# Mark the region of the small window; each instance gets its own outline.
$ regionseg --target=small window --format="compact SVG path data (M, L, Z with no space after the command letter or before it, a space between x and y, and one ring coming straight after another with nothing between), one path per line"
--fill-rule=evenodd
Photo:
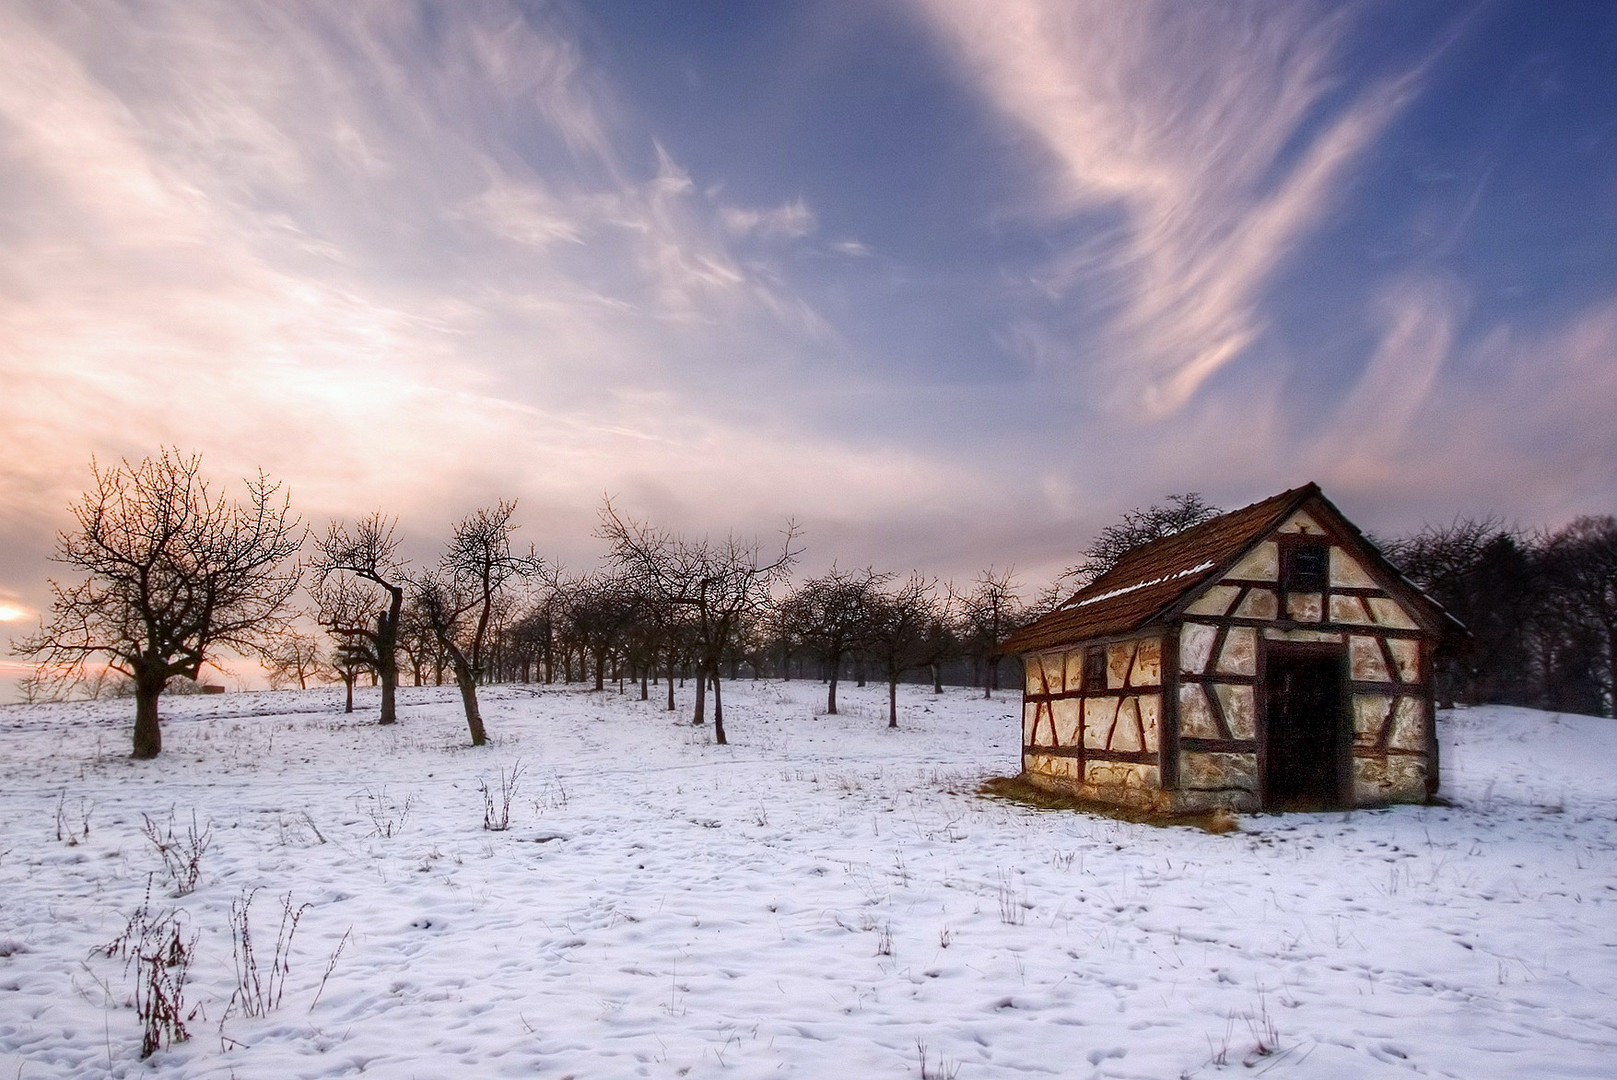
M1091 646L1085 651L1084 674L1084 687L1085 691L1104 689L1106 684L1106 673L1107 665L1105 646Z
M1324 544L1300 544L1283 548L1282 571L1282 584L1286 591L1296 593L1323 592L1327 584L1328 546Z

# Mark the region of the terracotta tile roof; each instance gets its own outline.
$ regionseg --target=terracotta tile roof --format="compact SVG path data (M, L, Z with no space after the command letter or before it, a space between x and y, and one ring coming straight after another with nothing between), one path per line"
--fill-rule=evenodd
M1310 483L1220 516L1190 529L1137 548L1124 557L1118 564L1051 612L1008 637L1001 650L1007 654L1031 652L1056 645L1132 632L1158 619L1185 594L1219 573L1252 545L1284 522L1301 504L1322 494L1316 484Z

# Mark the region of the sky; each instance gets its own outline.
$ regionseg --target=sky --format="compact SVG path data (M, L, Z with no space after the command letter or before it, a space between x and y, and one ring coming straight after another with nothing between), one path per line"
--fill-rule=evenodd
M773 534L789 516L805 527L806 568L871 564L968 580L981 567L1015 565L1032 592L1124 510L1188 490L1230 509L1313 479L1361 526L1386 535L1480 513L1535 527L1617 509L1617 12L1607 3L1384 3L891 0L875 2L354 3L0 0L0 620L0 632L32 626L45 599L54 539L96 460L139 459L166 445L197 452L220 483L266 469L313 526L378 510L397 515L411 554L428 560L454 519L515 496L525 540L564 565L588 567L601 549L591 532L604 494L629 514L692 533Z

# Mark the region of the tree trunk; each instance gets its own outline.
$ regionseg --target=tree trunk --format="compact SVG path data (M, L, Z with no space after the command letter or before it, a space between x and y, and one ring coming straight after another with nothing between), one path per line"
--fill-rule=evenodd
M476 690L476 674L468 661L457 649L451 655L451 660L454 667L457 684L459 688L473 746L484 746L487 741L486 733L480 713Z
M381 703L379 724L387 725L396 723L396 691L398 680L397 664L386 666L382 672L380 681L381 687Z
M933 677L933 689L935 694L942 694L943 690L941 679L941 664L935 662L930 665Z
M649 700L649 673L650 665L649 663L641 667L640 676L640 700L645 701Z
M350 672L344 680L346 694L345 713L350 714L353 712L353 689L356 676L356 673Z
M469 672L466 679L460 682L460 690L473 746L484 746L487 740L486 733L480 714L476 693L476 686L473 678Z
M719 745L727 745L722 712L722 696L719 675L719 662L715 659L711 666L711 672L714 701L714 714L715 742Z
M597 650L594 659L594 690L599 691L604 691L604 684L606 657L604 650Z
M837 707L836 696L841 656L835 656L828 665L829 670L828 683L827 713L833 715L837 714Z
M705 670L699 667L696 673L696 685L694 711L692 725L703 725L706 721L705 694L707 679Z
M166 679L161 680L136 677L136 718L134 727L132 757L136 759L149 759L157 757L161 749L161 737L158 708L159 697L166 683Z
M672 712L676 710L674 692L676 657L675 650L671 646L668 655L667 684L667 700L666 711Z
M855 657L854 663L856 680L857 686L861 688L865 687L867 682L866 669L866 662L864 656L861 654Z
M381 699L379 725L389 725L396 722L396 691L399 681L398 648L398 634L403 601L403 590L399 587L389 587L389 609L378 614L375 640L377 664L381 687Z
M899 680L897 674L891 674L888 679L889 699L889 728L897 728L896 693Z

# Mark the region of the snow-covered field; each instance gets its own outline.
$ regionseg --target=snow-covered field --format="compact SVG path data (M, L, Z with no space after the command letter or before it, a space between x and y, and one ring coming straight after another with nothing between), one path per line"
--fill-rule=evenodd
M348 718L333 691L168 700L161 760L129 761L129 702L0 708L0 1078L164 1075L191 1077L909 1077L932 1076L1177 1077L1264 1074L1304 1077L1617 1077L1617 724L1496 707L1443 716L1445 791L1456 806L1248 818L1225 836L1026 808L975 796L980 780L1016 770L1015 700L902 690L902 729L887 731L881 690L844 689L845 715L825 717L820 683L727 684L728 748L631 694L502 686L483 694L493 745L471 750L451 689L404 689L398 728L369 723L370 697ZM153 875L151 914L174 909L196 944L184 993L191 1037L140 1063L134 968L97 950L122 933ZM249 922L262 976L271 963L282 896L307 907L292 941L280 1006L255 1019L233 1008L232 903L257 888ZM195 891L180 897L143 829L143 812L168 829L183 837L192 811L212 831ZM509 831L485 831L482 791L521 763Z

